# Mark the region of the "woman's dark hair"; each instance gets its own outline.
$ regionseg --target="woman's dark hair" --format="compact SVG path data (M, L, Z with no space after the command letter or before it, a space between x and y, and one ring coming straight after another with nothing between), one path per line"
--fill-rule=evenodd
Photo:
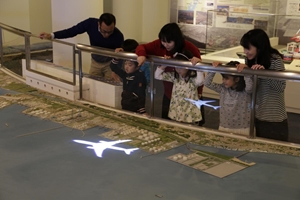
M193 58L193 54L189 51L186 50L181 53L176 53L174 57L175 59L185 61L189 61L189 59ZM197 74L195 70L188 70L188 71L186 75L187 79L186 78L185 82L188 82L190 78L193 78L197 76ZM179 78L179 74L178 74L175 69L174 77L177 79Z
M136 40L132 39L126 39L121 46L125 52L128 52L135 53L135 50L139 44L138 43Z
M245 49L249 49L251 45L257 48L257 54L255 59L249 60L246 58L248 66L250 67L255 64L259 64L264 66L266 68L264 69L269 69L271 63L271 59L273 58L277 59L274 56L274 54L279 55L282 59L282 55L279 52L279 51L271 47L270 41L268 36L264 30L260 29L253 29L244 34L240 41L241 47L242 45Z
M158 35L159 39L164 42L168 42L174 41L175 45L171 52L173 55L175 52L179 52L183 51L185 42L185 40L181 31L177 23L169 23L165 25L164 25L160 31ZM162 47L164 48L163 45Z
M116 25L116 19L114 15L110 13L103 13L99 18L99 23L101 24L103 22L108 26L110 26L112 24Z
M237 81L237 86L234 90L238 91L239 92L244 91L244 90L246 86L244 78L244 76L233 75L227 74L221 74L223 78L228 79L229 77L233 77L234 80L239 79L238 83ZM230 66L234 66L234 68L237 64L241 64L237 61L231 61L225 65Z

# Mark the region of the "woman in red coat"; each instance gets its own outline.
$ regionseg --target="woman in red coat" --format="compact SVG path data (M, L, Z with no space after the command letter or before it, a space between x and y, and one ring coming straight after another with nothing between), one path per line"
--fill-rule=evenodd
M138 57L137 60L140 67L145 61L147 55L151 55L160 56L167 58L171 58L177 52L183 52L183 50L187 50L191 52L194 56L191 60L192 65L194 65L201 61L200 51L195 45L188 41L184 39L183 35L179 27L176 23L169 23L164 25L160 31L158 37L160 38L149 43L139 45L136 49L136 53ZM169 82L163 81L164 89L164 93L162 109L162 118L168 119L168 114L173 84ZM164 70L167 72L171 72L174 71L174 67L168 67ZM198 88L199 99L202 94L202 90L203 86ZM202 120L199 125L201 125L205 122ZM201 110L203 117L204 115L203 109Z

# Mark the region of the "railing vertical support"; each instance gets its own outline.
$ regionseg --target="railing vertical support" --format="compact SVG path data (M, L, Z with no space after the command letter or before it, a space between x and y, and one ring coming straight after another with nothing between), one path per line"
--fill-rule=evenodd
M2 29L0 26L0 64L2 68L3 66L4 61L3 58L3 42L2 37L3 39L2 34Z
M251 108L250 125L250 131L249 136L250 138L254 138L256 137L255 130L254 125L255 127L255 116L256 95L257 97L256 93L257 89L258 76L256 75L254 75L253 78L253 86L252 93L251 104Z
M75 87L76 83L76 48L74 44L73 46L73 84Z
M150 63L151 74L150 72L150 117L154 117L154 75L155 71L154 67L154 63L152 60Z
M82 54L81 50L76 51L78 52L78 56L79 72L79 85L80 97L80 101L83 97L83 93L82 89L83 91L82 87L83 89L82 82L83 75L82 68Z
M25 49L26 65L26 69L29 70L31 69L30 62L31 64L30 46L30 36L26 34L24 34L25 44Z

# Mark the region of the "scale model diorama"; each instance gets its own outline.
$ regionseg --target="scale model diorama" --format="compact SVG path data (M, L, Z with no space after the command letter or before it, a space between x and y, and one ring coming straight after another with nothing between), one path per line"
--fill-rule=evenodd
M87 148L93 149L98 157L102 157L102 153L107 148L122 151L129 154L140 149L150 153L146 156L151 156L185 145L190 151L189 155L180 153L170 156L167 159L184 165L216 176L221 178L256 164L250 161L243 161L238 158L239 156L233 157L210 153L196 148L192 148L193 145L214 147L236 151L240 151L241 156L248 152L265 152L295 155L300 156L299 149L237 138L229 137L206 133L201 129L191 126L191 129L182 128L174 123L161 122L141 115L130 115L125 112L118 112L102 108L99 106L70 101L35 89L0 71L0 87L14 92L0 96L0 109L13 104L19 104L25 106L24 114L49 120L62 124L73 129L81 130L82 134L82 140L74 140L74 146L77 143L88 145ZM107 141L89 141L85 140L86 130L94 127L99 127L107 129L107 131L98 135L108 139ZM196 102L185 99L199 107L204 105L210 106L209 102ZM125 149L118 147L117 144L125 142L134 148ZM37 134L37 132L20 134L17 138ZM10 126L8 121L4 126Z

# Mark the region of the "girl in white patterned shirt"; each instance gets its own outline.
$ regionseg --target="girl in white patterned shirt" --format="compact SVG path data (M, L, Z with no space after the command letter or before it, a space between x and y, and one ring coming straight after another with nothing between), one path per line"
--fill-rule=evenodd
M175 72L164 72L165 66L161 66L156 68L155 75L155 79L162 80L172 82L173 86L171 99L168 116L170 119L175 120L181 122L192 123L196 123L202 120L200 109L199 109L185 99L186 98L197 100L199 99L198 92L197 88L203 84L204 77L203 72L187 69L175 67ZM193 57L192 53L188 51L184 51L183 53L178 53L175 57L176 59L185 60L191 59Z

